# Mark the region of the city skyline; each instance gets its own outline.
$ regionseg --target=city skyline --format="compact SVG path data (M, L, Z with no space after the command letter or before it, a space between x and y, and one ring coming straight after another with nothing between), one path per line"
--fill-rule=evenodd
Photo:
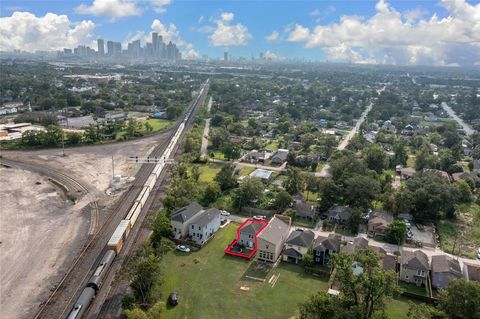
M258 56L261 52L267 60L280 60L287 59L379 64L469 66L480 65L480 2L471 0L407 1L389 0L299 2L289 1L274 2L206 1L198 2L162 0L86 0L62 2L53 0L43 2L6 0L3 5L0 30L0 51L22 50L27 52L51 50L57 51L82 45L95 47L97 39L110 39L128 49L128 43L139 40L143 46L155 31L166 40L177 44L183 58L192 59L204 57L223 59L225 50L231 58Z

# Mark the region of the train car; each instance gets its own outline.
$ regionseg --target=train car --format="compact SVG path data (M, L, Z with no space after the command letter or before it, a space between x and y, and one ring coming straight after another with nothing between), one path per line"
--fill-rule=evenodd
M141 209L141 204L139 202L135 201L133 205L129 211L126 217L125 216L125 220L130 220L131 218L131 214L132 216L137 209Z
M95 297L96 292L94 288L89 287L85 287L76 302L72 310L67 318L70 319L77 319L82 318L82 317L92 301Z
M113 261L116 255L115 251L111 250L108 250L104 255L100 263L97 267L93 275L90 279L86 286L89 287L94 288L97 292L101 286L108 269Z
M116 255L117 253L118 255L121 250L126 239L127 238L131 228L131 225L130 220L122 220L118 226L107 244L107 248L115 251Z

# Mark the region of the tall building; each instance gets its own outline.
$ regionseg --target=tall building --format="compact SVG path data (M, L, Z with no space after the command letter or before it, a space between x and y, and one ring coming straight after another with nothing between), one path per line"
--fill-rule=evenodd
M159 57L160 55L160 49L158 33L154 32L152 34L152 42L153 54L155 58Z
M103 56L105 54L105 50L104 41L103 39L97 39L97 49L98 55Z
M224 53L224 61L228 61L228 53L226 50Z
M109 56L113 56L114 52L114 42L112 41L107 41L107 53Z

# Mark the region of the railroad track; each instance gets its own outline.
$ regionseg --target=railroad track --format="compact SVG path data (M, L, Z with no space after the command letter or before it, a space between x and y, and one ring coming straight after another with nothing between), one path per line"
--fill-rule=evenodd
M133 185L122 195L114 206L111 215L96 233L92 235L74 262L60 282L56 287L46 302L42 304L35 318L61 318L66 316L67 312L71 310L75 299L78 297L80 291L84 286L88 278L101 257L106 250L106 245L109 239L119 222L125 217L151 173L155 165L151 164L144 164L137 173ZM161 156L167 147L177 128L183 123L180 119L169 131L169 137L157 146L152 152L151 156ZM201 103L192 103L184 113L189 114ZM191 115L187 122L191 124ZM207 94L203 95L202 102Z

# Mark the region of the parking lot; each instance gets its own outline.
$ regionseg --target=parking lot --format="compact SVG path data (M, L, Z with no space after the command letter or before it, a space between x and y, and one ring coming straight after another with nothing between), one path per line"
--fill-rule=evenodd
M422 244L422 246L432 247L436 247L436 243L435 234L434 228L431 226L426 226L413 224L411 228L411 231L413 235L411 239L412 242L417 242Z

